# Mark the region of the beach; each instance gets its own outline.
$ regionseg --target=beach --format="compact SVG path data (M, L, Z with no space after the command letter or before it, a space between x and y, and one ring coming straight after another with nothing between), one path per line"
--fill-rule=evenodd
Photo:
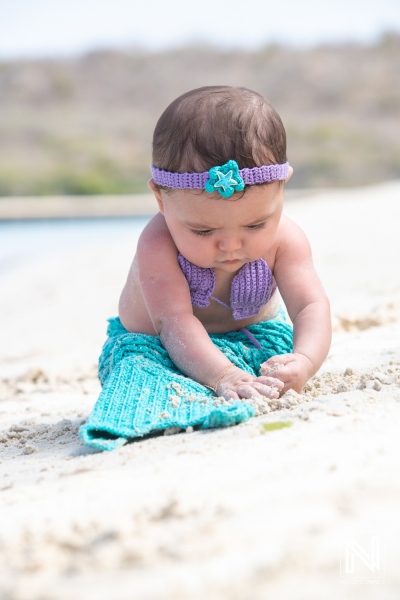
M398 425L400 418L400 281L396 260L400 255L400 182L389 182L369 187L329 190L289 197L284 211L306 231L312 246L315 263L331 301L334 332L330 354L321 369L302 392L270 412L233 427L153 436L130 443L113 452L98 452L83 445L77 431L90 412L100 391L96 368L109 317L117 314L118 299L134 254L137 236L126 229L122 235L57 246L57 250L19 261L0 271L0 598L6 600L132 600L198 600L202 599L257 600L309 600L398 599L400 592L400 527L398 518L400 495ZM126 215L124 206L116 212Z

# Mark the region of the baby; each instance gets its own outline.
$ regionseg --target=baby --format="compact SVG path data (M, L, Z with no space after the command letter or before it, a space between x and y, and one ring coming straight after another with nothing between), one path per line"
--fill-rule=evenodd
M169 105L158 121L154 132L152 175L149 185L158 203L159 213L144 227L119 305L119 318L109 319L108 337L99 360L99 375L102 391L89 419L80 429L80 435L88 445L107 450L116 448L133 438L158 430L217 427L239 423L256 414L254 402L267 406L290 388L299 392L310 377L319 369L329 350L331 335L329 303L313 265L309 243L300 228L283 213L284 184L294 172L286 160L286 135L281 119L271 105L259 94L244 88L216 86L196 89L181 96Z
M319 369L329 350L331 335L329 303L313 265L310 247L305 235L296 224L283 214L284 183L291 177L293 170L286 161L286 135L281 119L271 105L257 93L243 88L217 86L196 89L177 98L160 117L154 132L152 176L149 185L158 203L159 212L148 224L140 237L136 254L120 299L119 314L122 323L128 331L158 336L174 362L182 372L198 382L215 390L217 394L231 399L248 398L257 393L272 398L291 388L299 392L310 377ZM280 292L293 325L294 339L292 352L272 357L261 365L262 376L255 377L234 366L213 343L208 334L233 332L275 318L280 308Z

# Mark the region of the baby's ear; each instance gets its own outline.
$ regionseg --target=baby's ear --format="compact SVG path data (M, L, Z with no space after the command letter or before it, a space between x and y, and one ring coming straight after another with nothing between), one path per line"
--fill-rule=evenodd
M153 179L150 179L147 184L148 186L151 190L153 192L158 204L161 214L164 214L164 204L162 198L160 189Z
M288 175L287 177L284 181L284 183L287 183L290 179L293 174L293 169L289 164L288 171Z

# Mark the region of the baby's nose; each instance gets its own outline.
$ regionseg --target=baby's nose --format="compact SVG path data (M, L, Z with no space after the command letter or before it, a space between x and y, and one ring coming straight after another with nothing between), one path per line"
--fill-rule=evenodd
M226 235L220 238L219 243L219 248L225 252L232 252L240 249L242 245L242 241L239 235L230 234L232 235Z

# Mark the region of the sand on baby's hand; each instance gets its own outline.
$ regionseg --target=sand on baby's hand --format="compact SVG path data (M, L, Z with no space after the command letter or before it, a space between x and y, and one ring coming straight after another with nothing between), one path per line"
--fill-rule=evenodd
M283 364L278 362L274 362L274 363L266 365L261 365L260 372L261 370L261 375L266 376L271 374L277 371Z

